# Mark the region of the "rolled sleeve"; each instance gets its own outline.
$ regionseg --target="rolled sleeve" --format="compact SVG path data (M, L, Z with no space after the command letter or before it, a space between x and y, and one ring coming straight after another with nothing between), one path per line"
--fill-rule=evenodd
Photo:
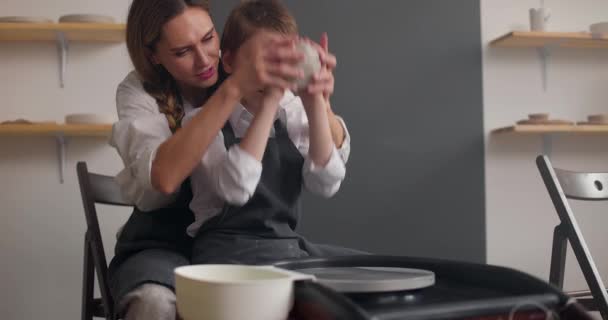
M141 211L149 211L166 206L174 200L175 195L166 195L158 191L152 186L151 175L152 163L155 157L157 149L164 141L163 130L166 125L166 120L162 118L152 116L138 119L125 120L121 120L113 126L112 139L112 144L117 150L123 160L125 167L116 177L125 198L136 205Z
M328 162L324 167L316 166L312 160L308 157L306 157L303 169L303 178L305 187L311 192L327 198L331 197L338 191L345 176L346 169L343 157L338 150L334 147L330 158Z
M351 137L349 132L344 121L341 117L337 116L336 117L337 119L341 125L344 131L344 140L342 144L338 150L338 152L344 164L347 163L350 156L351 146Z
M210 168L211 174L215 175L214 179L217 193L225 202L235 205L242 205L248 202L255 192L260 180L262 171L262 163L242 149L238 145L234 145L225 154L223 158L216 162L216 169Z

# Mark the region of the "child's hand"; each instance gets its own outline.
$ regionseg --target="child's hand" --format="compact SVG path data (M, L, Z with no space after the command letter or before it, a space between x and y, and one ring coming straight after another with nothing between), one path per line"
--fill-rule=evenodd
M238 87L245 96L249 95L256 91L261 87L267 87L272 86L287 89L292 87L292 80L298 77L300 73L298 66L303 57L295 48L296 37L291 36L287 36L268 31L258 31L237 50L234 66L235 70L231 77L236 81Z

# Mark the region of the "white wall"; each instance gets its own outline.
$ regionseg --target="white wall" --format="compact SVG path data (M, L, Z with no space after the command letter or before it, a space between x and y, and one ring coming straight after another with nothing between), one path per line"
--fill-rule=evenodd
M533 112L549 112L553 117L581 121L590 113L608 113L608 50L558 49L553 54L549 71L549 88L547 92L542 91L540 66L536 51L532 49L488 48L488 42L515 28L528 28L528 8L539 5L539 1L523 0L481 0L484 71L484 123L486 135L487 255L489 263L514 267L548 280L552 232L558 220L535 165L534 159L542 150L541 138L537 136L490 136L490 130L509 125ZM582 170L608 171L608 136L561 136L554 139L552 157L554 166ZM552 12L550 31L585 31L591 23L608 20L608 0L547 0L546 4ZM587 204L576 203L573 207L574 213L581 213L579 221L603 277L608 279L608 254L603 248L608 239L608 205L600 203ZM568 290L585 289L586 285L571 251L569 251L565 286Z
M80 317L83 237L85 224L75 170L77 160L86 160L91 170L107 174L116 174L123 165L113 148L108 146L106 139L75 138L70 141L67 154L68 158L65 183L59 185L55 141L51 138L12 138L0 137L0 204L2 221L0 225L0 273L3 277L0 296L0 312L5 320L42 319L75 319ZM114 97L117 84L131 68L124 43L109 45L71 44L65 89L59 89L56 45L49 43L0 43L0 121L22 118L62 122L65 113L88 112L116 115ZM124 23L130 1L124 0L85 1L79 0L1 0L0 15L22 15L45 16L56 20L60 15L72 13L97 13L111 16ZM107 250L112 251L115 230L129 215L123 210L101 208L110 215L101 220Z

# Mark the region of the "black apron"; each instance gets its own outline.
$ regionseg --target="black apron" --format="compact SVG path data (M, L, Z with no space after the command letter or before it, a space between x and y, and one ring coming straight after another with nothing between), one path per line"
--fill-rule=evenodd
M312 244L295 232L299 216L299 197L302 186L302 168L304 159L288 137L285 127L276 120L275 125L275 138L269 139L263 162L262 176L256 192L250 201L242 207L226 206L221 213L203 224L195 239L188 236L185 229L195 220L189 206L192 196L189 180L184 182L177 200L170 206L150 212L134 211L120 234L115 247L115 255L109 266L110 288L117 305L127 293L144 283L156 283L174 290L174 275L173 270L177 267L194 263L219 263L264 264L279 260L312 256L319 257L358 254L363 252L333 246ZM227 149L238 141L228 123L223 130Z
M190 264L190 259L193 239L187 235L186 229L195 219L188 205L193 197L188 178L182 185L178 197L174 203L167 207L149 212L143 212L136 208L121 231L115 247L115 253L108 270L112 295L117 305L125 295L140 285L146 283L156 283L174 290L174 277L173 270L177 267ZM121 311L116 308L117 312Z
M286 127L277 119L274 124L275 136L269 139L262 161L262 172L260 181L252 198L242 206L235 206L226 204L222 212L204 223L195 238L191 263L198 264L219 263L242 264L268 264L281 260L301 258L312 256L329 256L359 254L359 251L324 245L316 245L309 242L295 231L300 217L299 200L302 188L302 171L304 159L289 137ZM236 137L229 122L222 129L226 150L241 141Z

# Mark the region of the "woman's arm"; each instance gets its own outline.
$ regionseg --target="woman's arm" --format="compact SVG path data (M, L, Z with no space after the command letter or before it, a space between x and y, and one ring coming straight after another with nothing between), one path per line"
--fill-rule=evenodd
M173 194L200 161L208 147L221 129L240 100L240 92L229 77L203 106L201 111L184 126L159 146L152 164L151 173L151 181L154 188L165 194Z

